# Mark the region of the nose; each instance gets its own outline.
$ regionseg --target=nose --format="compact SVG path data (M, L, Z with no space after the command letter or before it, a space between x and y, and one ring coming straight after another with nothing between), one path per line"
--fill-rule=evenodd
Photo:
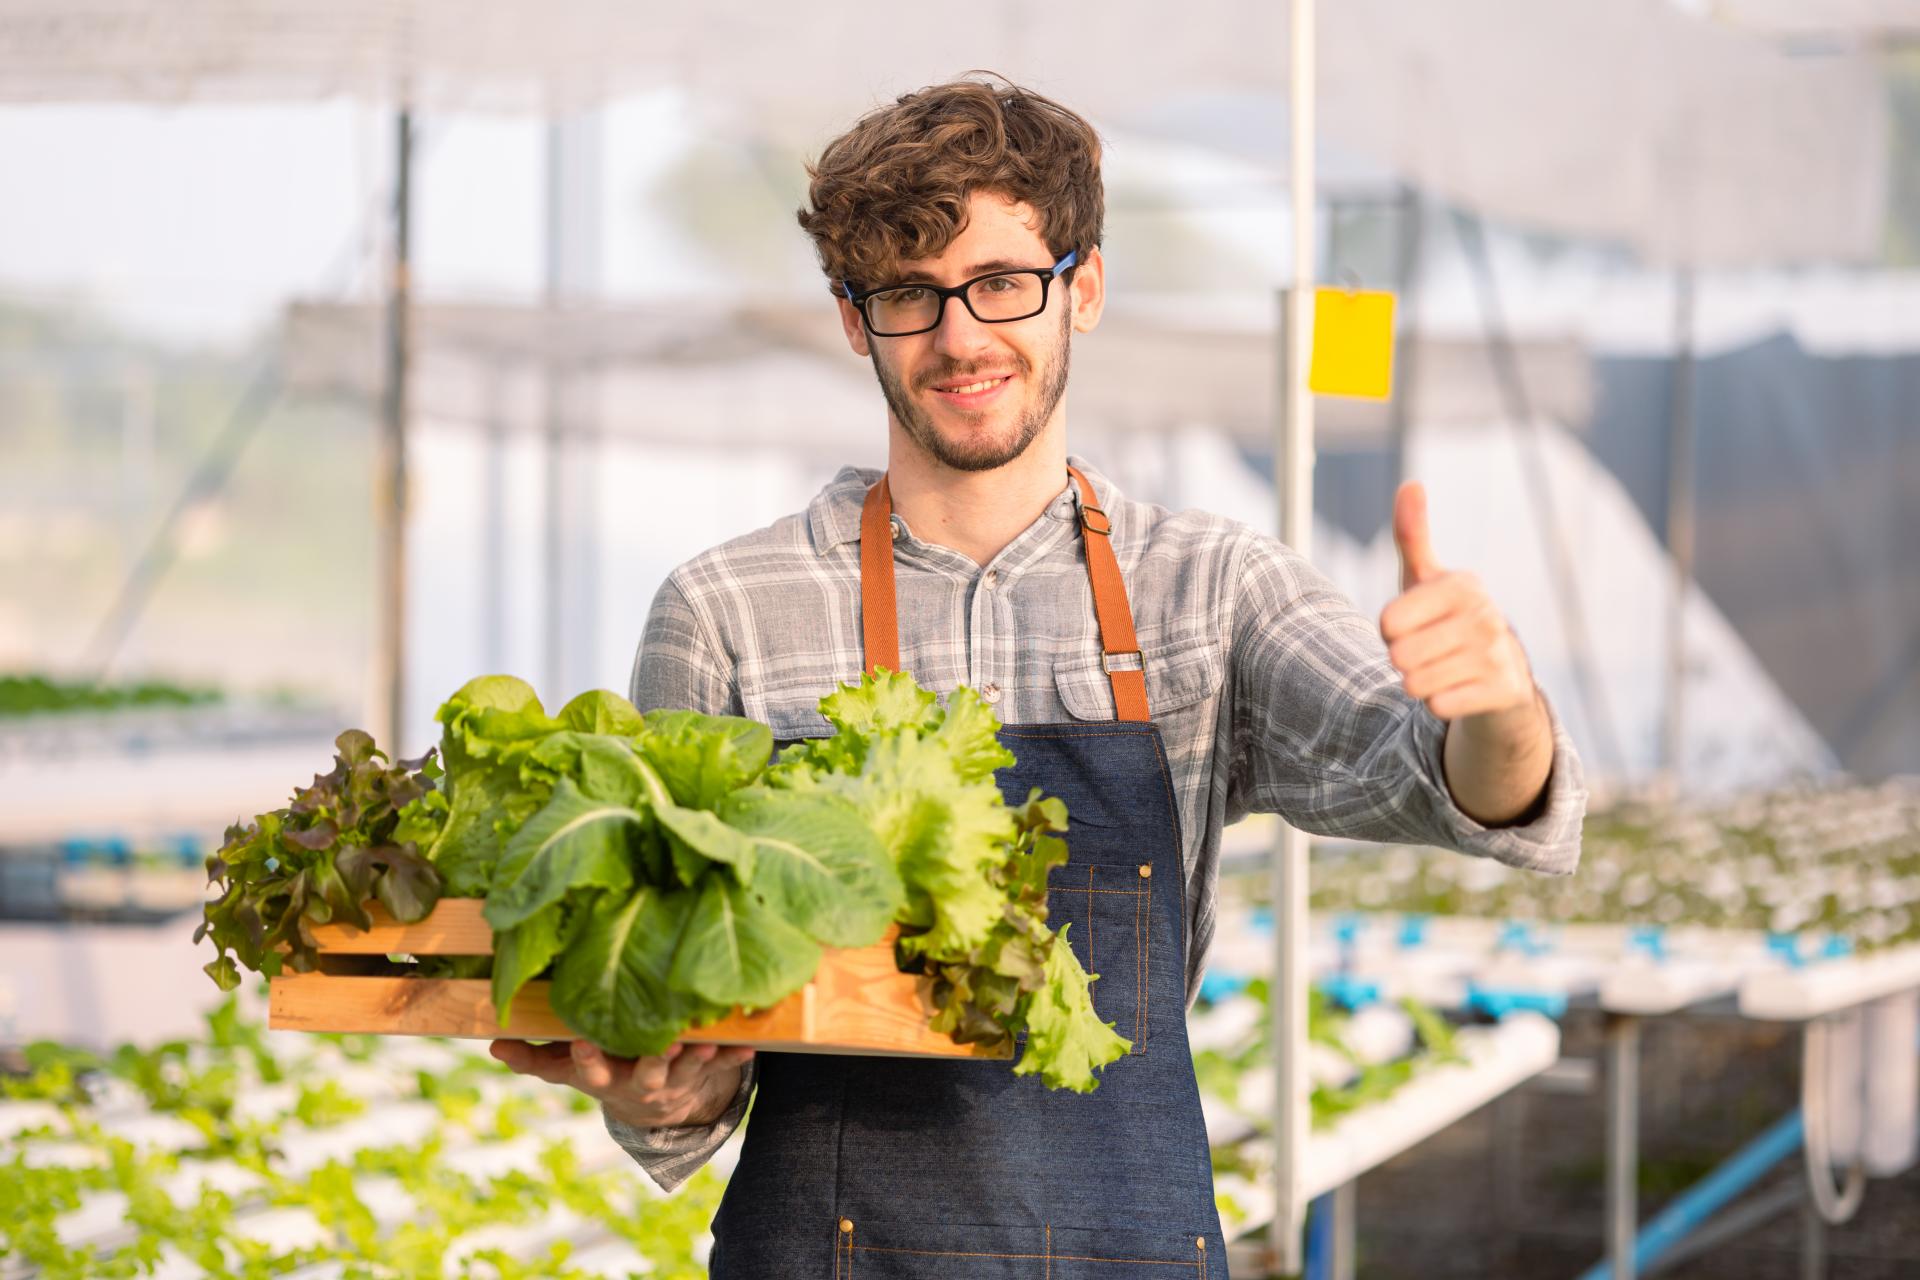
M934 349L941 354L953 358L963 358L977 354L990 345L988 326L976 319L959 297L942 299L943 308L940 323L933 332Z

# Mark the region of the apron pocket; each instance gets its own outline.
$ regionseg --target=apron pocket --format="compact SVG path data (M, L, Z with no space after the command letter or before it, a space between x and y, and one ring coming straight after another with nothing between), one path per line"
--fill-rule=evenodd
M843 1219L834 1224L834 1262L826 1280L1122 1280L1226 1280L1224 1260L1201 1245L1202 1235L1161 1231L1131 1231L854 1221Z
M1089 987L1093 1005L1101 1020L1113 1023L1115 1031L1133 1042L1132 1054L1145 1053L1148 1044L1153 881L1148 863L1107 864L1093 863L1062 866L1050 871L1048 895L1049 926L1057 932L1070 924L1066 937L1087 973L1099 976Z

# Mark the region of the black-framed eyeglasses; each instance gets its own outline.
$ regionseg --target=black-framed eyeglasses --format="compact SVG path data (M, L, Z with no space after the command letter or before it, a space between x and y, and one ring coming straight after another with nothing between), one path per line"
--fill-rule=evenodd
M958 297L976 319L984 323L1006 323L1036 316L1046 308L1049 284L1076 264L1078 251L1070 251L1050 267L995 271L950 287L929 283L893 285L856 293L847 281L841 285L847 300L861 313L866 329L874 336L907 336L933 330L941 323L947 300Z

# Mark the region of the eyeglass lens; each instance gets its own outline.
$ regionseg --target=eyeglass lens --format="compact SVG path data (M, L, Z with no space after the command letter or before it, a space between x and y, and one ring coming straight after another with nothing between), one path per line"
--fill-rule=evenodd
M1008 321L1030 317L1043 309L1045 289L1039 275L1023 272L986 277L971 284L964 298L977 319L988 322ZM884 333L901 333L932 328L937 324L943 298L929 288L908 286L877 293L865 300L869 321L875 330Z

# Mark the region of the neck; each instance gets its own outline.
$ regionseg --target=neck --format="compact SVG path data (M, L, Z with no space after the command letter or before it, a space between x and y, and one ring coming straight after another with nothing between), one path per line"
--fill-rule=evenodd
M897 424L890 425L888 477L893 506L918 538L957 550L979 564L986 564L1039 517L1067 482L1064 433L1056 429L1044 430L1018 458L994 470L976 472L956 471L927 456Z

